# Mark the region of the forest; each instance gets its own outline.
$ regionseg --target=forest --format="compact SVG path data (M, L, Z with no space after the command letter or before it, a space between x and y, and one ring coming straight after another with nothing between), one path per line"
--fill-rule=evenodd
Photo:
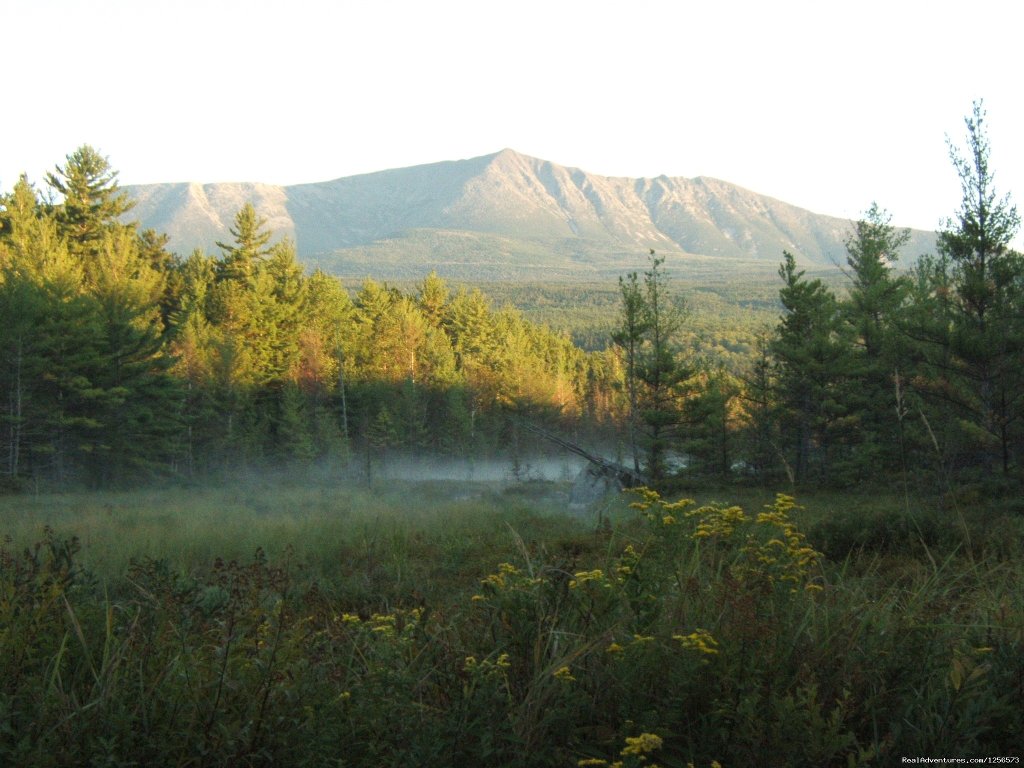
M451 285L435 272L414 283L350 285L299 264L294 243L274 236L251 204L241 208L217 253L172 254L162 233L141 229L106 157L88 145L73 151L36 189L24 176L0 202L0 764L16 766L606 766L610 768L891 765L921 755L1018 762L1024 738L1024 418L1024 259L1012 246L1021 222L1012 201L995 188L981 103L965 118L966 144L948 146L964 194L929 255L905 255L906 235L877 204L852 226L839 273L811 276L783 252L774 283L683 282L653 250L646 271L624 274L614 285ZM644 484L572 511L567 482L530 476L529 461L548 452L537 426L616 460ZM505 479L426 480L387 470L414 456L508 465Z
M251 205L241 208L219 253L169 254L164 236L129 222L131 205L104 156L85 145L47 175L45 195L21 178L0 208L0 384L4 392L2 474L7 488L119 487L160 479L194 479L260 467L318 463L342 467L358 455L369 470L392 453L429 450L451 458L532 450L521 421L534 419L646 465L658 483L669 479L660 463L670 455L683 478L737 476L767 485L848 487L866 481L983 484L993 489L1019 485L1022 442L1022 261L1010 245L1020 223L1014 206L994 191L981 112L969 118L967 149L952 148L964 200L939 236L939 251L900 269L907 233L891 226L889 215L875 204L851 230L841 282L810 278L784 253L774 294L747 295L744 308L724 290L692 291L685 310L661 260L653 253L647 274L623 276L619 286L490 286L504 303L499 309L478 287L452 287L435 274L402 289L368 280L356 289L318 271L306 275L289 240L276 240Z

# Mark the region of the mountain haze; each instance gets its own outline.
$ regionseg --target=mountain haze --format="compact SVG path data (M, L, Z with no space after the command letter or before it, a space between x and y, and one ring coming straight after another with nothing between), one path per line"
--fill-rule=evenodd
M124 188L138 202L132 214L146 226L169 234L171 248L181 254L231 238L228 231L236 212L250 200L277 235L294 238L301 260L344 277L416 278L433 268L446 275L467 279L578 279L616 275L643 264L649 248L668 257L668 266L680 268L696 264L724 270L778 263L786 249L808 266L829 266L843 260L851 221L817 214L719 180L705 177L636 179L600 176L506 150L487 156L383 171L310 184L279 186L250 183L205 184L187 183L131 186ZM905 254L908 259L934 248L934 234L915 231Z

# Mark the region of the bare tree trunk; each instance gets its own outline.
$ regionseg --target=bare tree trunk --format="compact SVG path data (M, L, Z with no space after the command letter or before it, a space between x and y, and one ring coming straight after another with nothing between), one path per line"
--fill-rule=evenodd
M344 373L344 356L342 351L339 347L338 352L339 367L338 376L338 385L340 396L341 406L342 434L347 443L349 439L348 417L347 410L346 391Z

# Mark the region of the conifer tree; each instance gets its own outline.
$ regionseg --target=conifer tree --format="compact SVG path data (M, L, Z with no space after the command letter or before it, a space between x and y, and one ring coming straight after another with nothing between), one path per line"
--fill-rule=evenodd
M828 482L831 465L841 442L835 428L841 416L845 415L847 405L842 388L849 383L849 343L840 320L838 300L819 279L808 280L803 270L797 270L794 256L786 251L779 274L785 283L779 292L784 311L770 348L779 366L780 399L783 406L783 432L789 439L791 456L790 465L796 483L812 478Z
M258 264L270 254L268 246L273 233L265 229L267 223L266 219L258 215L252 203L246 203L237 213L233 224L229 229L233 239L227 243L218 241L217 245L222 252L217 271L217 281L232 280L245 282L253 278Z
M139 242L132 230L122 229L105 233L94 267L94 284L89 292L96 302L100 334L97 340L101 364L90 376L96 390L95 417L99 425L96 442L90 454L90 463L94 480L103 485L120 482L134 474L166 468L169 448L179 428L175 416L179 411L180 390L177 381L169 373L174 360L167 354L163 341L163 323L160 308L166 277L139 248Z
M125 225L119 219L135 205L128 195L119 189L117 182L118 173L112 169L107 158L89 145L84 145L66 157L66 163L46 175L46 183L61 197L56 209L56 217L61 235L65 238L72 253L81 257L91 257L97 255L104 234Z
M998 464L1003 474L1009 474L1012 458L1013 437L1024 402L1024 367L1021 363L1024 349L1021 320L1024 303L1021 293L1024 259L1009 246L1020 227L1020 218L1009 197L997 195L990 163L990 146L985 130L985 112L981 102L974 103L972 115L964 119L967 130L966 154L949 140L950 157L961 182L962 198L960 208L939 234L939 254L949 259L955 294L951 349L956 361L955 376L962 415L979 430L979 436L988 435L978 445L987 465Z
M639 355L646 336L648 319L644 299L637 272L633 272L624 277L620 276L619 283L621 298L620 319L618 329L613 332L611 337L612 343L621 350L628 404L628 441L635 474L639 476L641 472L638 438L639 432L638 422L640 409L638 390L638 375Z
M908 279L895 273L899 252L909 240L910 230L898 230L891 226L889 215L873 203L847 240L847 262L851 283L848 298L841 303L842 317L848 328L854 346L851 351L850 372L857 385L848 388L848 408L857 425L855 455L862 476L877 474L879 467L894 467L901 449L899 430L901 423L896 417L897 399L896 377L901 375L908 380L911 374L907 351L900 328L910 287Z
M669 296L665 276L661 268L665 258L658 258L652 249L650 256L651 266L644 274L642 287L635 272L620 280L620 291L622 295L621 326L613 333L612 340L623 352L629 405L630 441L635 470L639 465L638 455L642 447L645 457L645 469L651 481L657 484L663 480L667 472L666 458L670 444L677 438L682 414L680 385L690 374L678 359L677 338L682 326L682 314L679 305Z

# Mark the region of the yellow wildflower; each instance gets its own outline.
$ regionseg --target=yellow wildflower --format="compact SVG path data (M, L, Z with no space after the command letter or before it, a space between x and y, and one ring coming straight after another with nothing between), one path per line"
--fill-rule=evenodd
M574 589L585 583L592 581L602 581L604 577L603 571L599 569L595 569L591 571L581 572L577 572L574 579L569 582L568 587Z
M642 755L653 751L660 748L663 742L662 738L653 733L643 733L635 737L628 737L625 739L627 746L619 753L624 756L633 755Z
M698 628L693 632L688 635L673 635L673 639L681 643L684 648L698 651L703 654L712 655L720 653L717 649L718 643L707 630Z
M553 677L563 682L575 682L576 678L572 674L570 668L567 666L562 666L553 672Z

